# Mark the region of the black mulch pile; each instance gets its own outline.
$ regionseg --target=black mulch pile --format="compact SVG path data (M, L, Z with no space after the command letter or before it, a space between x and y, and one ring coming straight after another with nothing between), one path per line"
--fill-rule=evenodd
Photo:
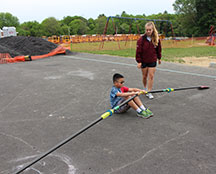
M11 56L12 57L23 55L30 55L32 56L37 55L41 55L46 54L50 52L54 49L57 48L58 45L45 40L46 39L34 37L18 36L12 36L14 37L10 37L2 38L0 40L0 53L9 53Z

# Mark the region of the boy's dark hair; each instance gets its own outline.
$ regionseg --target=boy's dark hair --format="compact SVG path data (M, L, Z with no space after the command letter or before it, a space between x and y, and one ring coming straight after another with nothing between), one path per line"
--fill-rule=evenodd
M118 79L123 78L124 78L124 76L120 74L116 73L113 75L113 83L117 81Z

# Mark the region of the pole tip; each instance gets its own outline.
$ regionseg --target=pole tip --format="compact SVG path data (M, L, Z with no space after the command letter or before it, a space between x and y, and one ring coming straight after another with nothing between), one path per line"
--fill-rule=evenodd
M211 87L205 86L200 86L198 89L200 90L209 89Z

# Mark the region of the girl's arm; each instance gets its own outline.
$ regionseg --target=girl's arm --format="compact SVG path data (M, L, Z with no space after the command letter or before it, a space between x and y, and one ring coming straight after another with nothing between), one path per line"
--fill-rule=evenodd
M140 38L137 42L136 55L136 59L137 63L141 63L142 57L142 43L143 39L141 36Z
M158 45L156 49L157 55L157 59L160 60L162 56L161 54L162 50L161 46L161 42L160 39Z

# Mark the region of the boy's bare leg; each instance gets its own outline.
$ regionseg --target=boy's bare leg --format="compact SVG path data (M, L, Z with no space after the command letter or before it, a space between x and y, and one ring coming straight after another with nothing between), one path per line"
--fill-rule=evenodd
M135 101L136 105L138 105L138 107L142 106L143 104L139 97L135 97L133 100Z
M129 103L128 101L129 106L130 106L135 110L136 110L140 107L138 106L137 105L132 99ZM124 98L129 99L131 97L126 97ZM136 96L136 98L137 98L137 97Z

